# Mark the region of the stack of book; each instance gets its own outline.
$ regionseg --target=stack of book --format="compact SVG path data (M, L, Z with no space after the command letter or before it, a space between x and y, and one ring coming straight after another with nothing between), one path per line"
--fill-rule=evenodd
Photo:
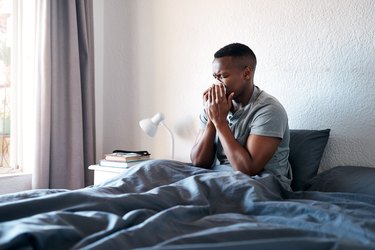
M99 166L112 167L127 168L139 163L142 161L151 159L150 158L150 154L146 151L144 151L140 153L130 152L116 152L108 154L105 154L105 158L99 161Z

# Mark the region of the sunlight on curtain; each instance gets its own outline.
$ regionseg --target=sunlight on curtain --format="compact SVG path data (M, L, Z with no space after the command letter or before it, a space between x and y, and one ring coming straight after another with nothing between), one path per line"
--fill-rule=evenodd
M50 172L49 165L49 156L50 152L41 152L41 148L48 148L50 137L50 101L43 98L50 95L49 85L43 83L52 81L47 79L50 65L44 62L50 62L51 55L48 52L46 41L47 32L50 31L48 14L50 14L49 8L50 4L49 0L37 0L31 1L17 0L15 4L16 13L15 29L17 34L15 38L15 67L14 79L16 87L13 90L15 117L12 129L15 135L12 139L12 151L11 158L12 164L16 165L24 172L32 173L32 188L47 188L49 185Z
M11 166L9 162L10 136L11 138L10 129L10 123L12 115L11 116L10 103L12 102L10 92L12 87L11 70L12 41L13 31L13 4L12 0L0 0L0 175L4 174L15 173L19 171L15 166Z
M13 72L12 76L14 84L12 90L12 115L13 113L11 128L11 152L10 161L12 166L18 166L23 172L33 172L36 160L36 125L36 99L37 88L35 70L35 56L37 52L35 48L36 20L36 8L35 1L28 1L18 0L14 2L14 38L13 43L14 52L12 56L12 62Z

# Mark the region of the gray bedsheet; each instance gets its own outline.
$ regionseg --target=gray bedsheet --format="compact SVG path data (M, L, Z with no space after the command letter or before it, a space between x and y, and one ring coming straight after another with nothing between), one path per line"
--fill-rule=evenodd
M239 172L215 171L196 168L184 163L174 161L156 160L137 165L128 171L102 184L78 190L37 190L0 196L0 249L131 249L135 248L194 249L375 249L375 196L344 193L327 193L314 191L293 193L282 190L272 175L265 174L251 178Z

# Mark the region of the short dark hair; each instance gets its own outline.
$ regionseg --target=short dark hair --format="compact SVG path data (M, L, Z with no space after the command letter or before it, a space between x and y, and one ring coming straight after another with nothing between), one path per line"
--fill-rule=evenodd
M249 59L252 65L251 66L255 68L257 61L256 57L253 51L246 45L239 43L232 43L225 46L220 49L214 54L214 59L228 56L233 57L241 57Z

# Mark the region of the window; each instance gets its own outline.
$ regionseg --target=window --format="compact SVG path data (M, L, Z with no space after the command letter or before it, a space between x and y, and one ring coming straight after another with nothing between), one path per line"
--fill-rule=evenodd
M16 172L18 170L10 164L10 151L11 135L10 131L11 117L11 88L12 84L11 71L12 34L12 17L12 6L13 0L0 0L0 174Z

